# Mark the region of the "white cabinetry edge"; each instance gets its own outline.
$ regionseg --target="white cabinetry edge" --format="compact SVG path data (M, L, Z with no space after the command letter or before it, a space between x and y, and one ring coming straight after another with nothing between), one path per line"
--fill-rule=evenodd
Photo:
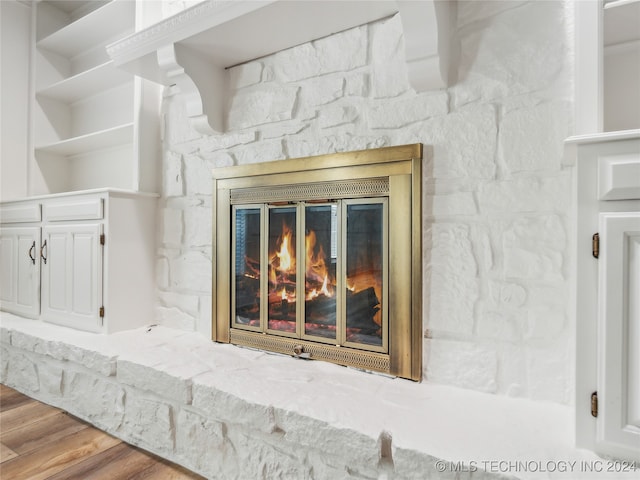
M565 140L567 157L572 159L577 168L575 189L576 193L576 219L574 247L576 254L575 269L574 312L576 327L576 359L575 412L576 446L619 458L637 459L638 449L630 450L625 447L605 442L602 436L606 415L598 413L596 419L592 415L592 393L597 392L598 403L602 400L602 409L612 408L606 400L607 393L602 376L606 373L609 378L621 373L614 368L603 369L598 358L607 336L598 331L598 314L602 297L598 287L600 263L604 257L597 259L592 256L594 233L600 233L601 257L606 240L600 220L601 216L622 214L632 216L640 212L640 201L634 188L630 189L629 184L640 182L640 177L626 179L618 173L610 176L608 170L631 165L632 174L640 149L640 129L634 129L572 136ZM617 199L604 198L608 192L616 192ZM617 345L617 354L622 356L623 346Z
M608 132L578 135L569 137L565 140L565 144L571 145L573 144L577 145L595 143L599 143L619 140L640 139L640 129L633 129L629 130L625 130Z
M322 1L266 0L232 1L206 0L177 14L108 46L107 50L115 65L142 77L164 85L178 85L187 105L187 113L194 128L204 134L220 133L224 131L225 80L223 71L229 67L399 13L402 21L409 78L414 90L422 91L447 87L451 2L432 0L360 0Z

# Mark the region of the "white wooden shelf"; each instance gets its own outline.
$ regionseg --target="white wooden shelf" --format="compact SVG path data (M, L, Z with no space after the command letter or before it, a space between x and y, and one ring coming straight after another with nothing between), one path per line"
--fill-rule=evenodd
M610 47L615 45L635 43L640 47L640 0L620 0L604 4L604 47Z
M640 129L629 129L631 130L604 132L592 134L586 134L569 137L565 140L565 143L570 144L586 144L607 142L611 142L621 140L640 139Z
M133 122L112 128L103 130L45 145L35 147L36 152L43 152L65 156L71 156L102 149L124 144L132 142L134 129Z
M53 194L98 187L115 187L140 191L157 191L159 185L158 162L161 142L159 124L161 87L133 76L115 65L107 56L106 45L133 33L136 25L145 24L145 15L156 19L161 7L161 2L132 0L39 0L32 2L34 10L32 88L32 114L33 124L28 189L30 195Z
M158 23L107 46L107 50L116 65L142 77L164 85L177 85L186 99L187 113L195 129L206 134L224 131L223 112L226 102L224 74L226 68L399 13L403 24L407 63L410 80L414 88L420 91L447 87L449 22L449 3L435 0L381 0L303 1L279 0L231 1L206 0Z
M135 2L124 0L115 0L93 11L37 42L37 48L48 50L70 58L88 50L92 47L108 41L120 34L124 35L134 31L133 19L135 18ZM130 27L123 32L123 19L131 19Z
M131 76L120 69L114 67L113 62L108 62L90 69L46 87L38 91L37 95L53 99L64 102L71 103L98 93L113 87L132 81Z

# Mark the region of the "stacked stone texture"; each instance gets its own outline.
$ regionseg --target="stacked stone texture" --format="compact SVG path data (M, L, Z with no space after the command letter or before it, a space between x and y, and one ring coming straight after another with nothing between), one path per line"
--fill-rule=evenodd
M506 479L505 470L484 469L479 461L502 458L514 461L559 459L593 461L596 454L574 449L569 431L571 410L566 406L496 396L462 389L367 374L329 364L299 360L226 345L214 345L200 334L155 326L103 336L30 321L6 313L0 328L0 382L66 411L123 440L182 465L212 479L332 479Z
M573 166L563 163L563 141L572 131L572 50L570 39L571 2L458 2L453 42L459 52L451 88L417 94L408 83L400 18L396 16L277 53L231 69L225 134L203 137L189 127L181 97L168 90L163 103L165 121L162 202L158 255L159 323L196 332L211 337L211 171L217 167L419 142L433 147L433 160L424 166L424 380L482 391L569 404L572 395L573 359L570 297Z

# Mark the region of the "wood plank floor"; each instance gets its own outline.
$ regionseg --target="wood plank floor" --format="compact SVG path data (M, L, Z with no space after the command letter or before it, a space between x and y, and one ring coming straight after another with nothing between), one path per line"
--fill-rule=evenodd
M0 383L0 479L24 480L90 480L108 479L113 480L187 480L204 478L183 468L121 441L103 432L59 409L46 405L28 397Z

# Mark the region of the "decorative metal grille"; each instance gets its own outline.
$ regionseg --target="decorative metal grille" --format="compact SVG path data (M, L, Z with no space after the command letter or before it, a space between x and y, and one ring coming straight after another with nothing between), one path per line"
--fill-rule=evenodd
M348 348L309 342L303 340L267 335L234 329L230 329L230 342L264 350L287 354L294 355L294 347L302 345L304 353L310 354L310 359L319 359L343 365L349 365L362 369L390 373L390 360L389 355L355 350Z
M230 194L230 200L231 204L267 203L289 201L320 200L329 199L385 196L389 194L389 177L374 177L355 180L343 180L328 182L319 182L289 185L284 185L231 189Z

